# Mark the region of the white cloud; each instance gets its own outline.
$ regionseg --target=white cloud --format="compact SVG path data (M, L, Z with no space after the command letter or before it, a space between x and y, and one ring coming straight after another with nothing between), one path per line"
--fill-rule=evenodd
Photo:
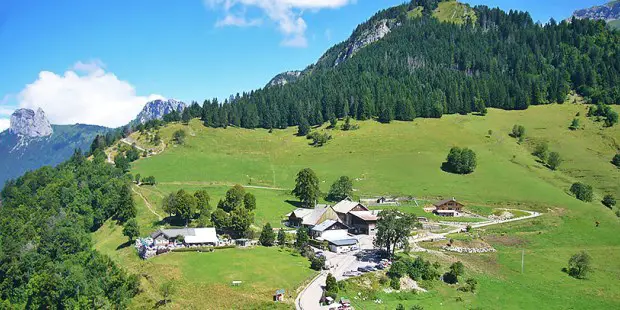
M257 26L263 23L261 19L253 19L249 20L244 16L239 16L231 14L227 14L225 18L217 21L216 23L216 27L234 26L241 27L246 27Z
M47 71L41 71L37 80L25 87L18 95L19 107L32 109L40 107L44 110L51 123L56 124L71 124L80 123L116 127L124 125L136 117L147 101L163 97L158 95L138 96L133 86L126 81L119 80L117 76L110 72L105 72L103 64L99 61L92 61L87 63L79 62L62 75Z
M260 9L266 16L277 24L279 31L285 36L281 45L295 47L303 47L307 46L307 39L305 33L308 26L302 16L304 10L310 10L314 12L324 9L333 9L342 7L356 1L357 0L204 0L207 6L213 9L221 8L226 14L224 19L219 19L215 26L255 26L261 23L250 23L256 19L248 21L245 16L247 7L254 7Z
M1 132L9 128L10 124L10 120L8 119L0 118L0 132Z

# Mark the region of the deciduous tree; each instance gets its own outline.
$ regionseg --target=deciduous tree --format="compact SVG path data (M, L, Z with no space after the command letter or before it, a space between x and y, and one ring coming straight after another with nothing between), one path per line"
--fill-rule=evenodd
M397 210L387 210L381 211L378 216L380 218L377 222L377 232L374 243L378 248L382 248L386 250L388 256L392 256L397 248L401 248L407 244L408 244L408 239L411 231L418 223L415 215L403 213Z
M295 196L299 198L305 207L312 207L316 202L320 194L319 184L319 180L314 171L309 168L305 168L298 173L296 179L296 183L295 187L292 192Z
M329 192L327 198L333 201L338 201L343 199L351 195L353 191L353 183L351 179L347 176L342 176L332 184Z

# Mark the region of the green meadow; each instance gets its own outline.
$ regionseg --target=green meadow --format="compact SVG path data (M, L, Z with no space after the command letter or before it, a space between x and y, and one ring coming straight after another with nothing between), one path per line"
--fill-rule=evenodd
M137 188L161 216L162 196L182 188L191 191L204 188L210 193L213 206L233 184L245 185L257 198L256 227L268 222L277 227L284 214L295 208L290 193L296 173L302 168L311 167L320 178L322 191L327 192L331 183L343 174L354 178L355 197L382 195L410 195L428 201L448 197L454 197L482 213L492 214L498 208L537 210L545 214L541 217L526 221L484 228L479 231L499 252L481 255L455 254L442 255L424 254L428 259L440 261L446 270L450 262L460 260L465 263L468 275L476 278L480 284L477 294L458 292L456 288L437 283L430 293L416 295L411 293L391 294L377 292L385 304L356 300L361 308L393 309L400 303L407 305L422 304L427 309L460 309L464 308L501 309L538 309L544 300L545 309L615 309L620 303L620 294L616 289L620 284L620 220L599 202L605 193L620 197L620 170L610 163L613 155L620 151L620 126L605 129L601 123L585 117L588 106L579 104L532 106L524 111L489 110L488 116L450 115L437 119L417 119L412 122L395 122L386 125L371 121L359 122L360 130L351 131L331 130L333 139L321 148L310 147L306 138L295 136L296 128L269 131L233 128L217 129L204 127L198 119L188 125L172 124L160 130L168 146L163 153L135 162L131 172L156 176L159 185ZM274 288L268 283L274 279L282 287L293 287L312 274L299 258L275 249L234 250L229 252L172 254L141 263L131 248L115 249L124 242L118 227L107 225L94 235L99 249L132 268L149 273L153 282L171 278L186 284L201 282L224 286L231 278L253 275L259 280L251 286L216 291L243 297L249 291L255 292L242 307L264 307L271 297L267 292ZM476 152L478 165L474 173L464 176L442 172L441 167L451 146L469 147ZM586 280L575 280L561 271L571 255L585 249L592 255L594 271ZM226 303L224 294L194 294L188 286L177 293L182 299L175 307L201 304L206 309L239 305ZM530 154L535 146L543 141L548 143L550 151L558 151L564 160L558 171L551 171ZM586 204L569 195L570 185L577 180L594 186L595 201ZM158 219L145 206L141 198L137 196L141 230L145 234L158 227ZM155 300L156 289L144 279L146 289L135 300L137 309ZM526 138L520 143L508 135L515 123L526 127ZM188 132L185 145L175 146L168 140L178 128ZM264 266L271 260L282 260L284 277ZM264 275L237 260L254 260L263 269ZM568 127L575 116L580 119L581 128L572 132ZM525 272L521 274L521 252L525 250ZM410 212L420 215L421 207L406 206ZM210 269L212 264L224 271ZM139 133L133 136L140 141Z

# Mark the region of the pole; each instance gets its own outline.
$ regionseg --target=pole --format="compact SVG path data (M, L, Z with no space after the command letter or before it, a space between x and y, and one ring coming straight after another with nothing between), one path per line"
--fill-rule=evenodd
M524 248L522 251L522 263L521 265L522 269L522 273L524 273Z

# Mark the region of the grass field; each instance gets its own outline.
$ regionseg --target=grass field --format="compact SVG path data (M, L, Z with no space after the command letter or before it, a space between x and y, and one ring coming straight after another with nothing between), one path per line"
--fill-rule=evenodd
M311 167L321 179L321 189L326 192L333 181L343 174L354 178L355 195L410 195L428 200L455 196L467 206L485 206L491 214L497 208L538 210L545 213L541 218L481 229L486 241L498 249L497 253L481 255L451 255L429 258L439 260L447 267L448 261L462 260L468 268L468 273L480 282L479 293L463 296L464 303L455 301L462 293L453 288L439 285L428 294L402 296L395 294L382 296L384 305L364 304L362 308L393 309L399 302L408 306L419 303L430 309L458 309L476 307L487 309L527 309L540 307L540 301L545 300L545 309L611 309L620 304L620 294L615 288L620 286L620 220L598 201L607 193L620 197L620 171L609 162L620 149L620 126L607 128L585 117L587 106L576 104L533 106L524 111L507 111L490 109L487 116L451 115L436 119L417 119L413 122L394 122L386 126L372 121L360 122L360 129L352 132L332 131L334 139L322 148L310 147L306 139L295 136L296 128L269 132L263 129L249 130L236 128L218 129L206 128L196 119L188 125L174 124L162 129L162 137L167 141L175 130L183 128L189 132L185 146L169 146L164 153L134 162L132 173L155 176L160 183L153 188L141 188L147 199L156 201L169 192L184 188L190 191L206 187L214 205L229 186L236 184L273 187L287 190L247 188L257 196L257 225L268 221L276 225L284 214L293 209L288 191L293 187L295 175L302 168ZM176 264L164 261L175 256L170 255L155 263L138 264L136 269L190 283L195 280L212 281L200 272L185 274L199 254L188 253ZM451 146L469 147L477 153L478 167L474 173L464 176L445 173L440 168ZM133 269L136 258L126 249L114 250L125 240L107 225L94 235L97 247ZM587 280L575 280L561 272L571 255L585 249L592 255L594 271ZM548 170L531 155L534 145L547 140L551 151L558 151L565 160L558 171ZM568 188L577 179L594 186L596 199L593 203L580 202L569 195ZM221 301L212 301L213 294L196 295L180 290L184 306L206 303L221 306ZM150 304L158 297L145 279L146 290L135 301L137 307ZM526 127L526 140L521 144L507 135L515 123ZM141 224L152 230L158 219L143 208L139 213ZM576 113L580 113L581 129L571 132L568 127ZM294 266L297 258L275 251L259 255L285 255ZM525 248L526 272L521 275L521 252ZM310 272L307 268L298 267L298 272ZM242 259L256 259L252 257L230 255ZM232 269L221 274L238 274Z
M455 0L451 1L439 2L437 9L433 12L433 16L439 20L445 22L449 22L459 24L464 24L468 18L475 24L477 17L474 10L470 7Z

